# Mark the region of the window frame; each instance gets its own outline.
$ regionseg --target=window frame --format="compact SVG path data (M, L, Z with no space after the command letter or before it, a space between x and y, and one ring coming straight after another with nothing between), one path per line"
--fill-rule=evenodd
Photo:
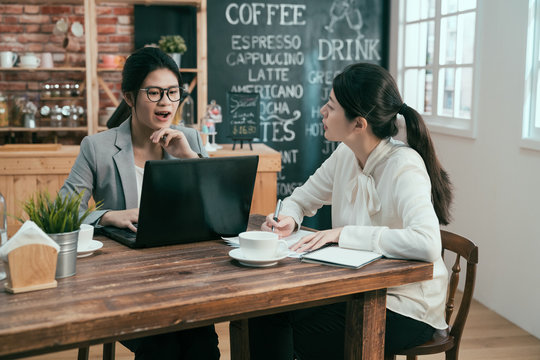
M407 8L406 6L407 0L399 0L398 11L398 41L397 66L397 82L402 94L406 100L405 89L405 74L408 69L432 69L432 109L431 114L421 114L431 132L470 138L476 138L477 130L477 108L476 103L478 88L478 73L476 65L478 64L479 12L482 1L476 0L476 8L452 12L443 16L441 12L441 0L435 0L435 15L407 22L406 17ZM474 53L470 63L440 64L441 20L450 16L458 16L468 13L475 13L475 28L473 49ZM470 119L451 116L438 115L438 105L443 100L439 98L439 71L446 68L461 69L470 68L472 72ZM432 63L420 66L405 66L406 56L405 52L406 44L406 25L410 24L427 22L434 21L434 28L433 59ZM456 106L458 91L454 90L454 107ZM460 50L456 48L456 57ZM458 83L454 78L454 84Z
M526 65L525 70L525 84L523 114L522 134L519 146L535 150L540 150L540 127L535 126L536 114L540 113L540 109L536 108L540 101L540 66L540 0L529 0L528 28L527 33Z

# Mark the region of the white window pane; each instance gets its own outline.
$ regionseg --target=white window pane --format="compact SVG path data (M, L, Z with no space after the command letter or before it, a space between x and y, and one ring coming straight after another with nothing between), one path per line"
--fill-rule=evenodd
M453 68L444 68L439 70L438 102L438 115L449 116L453 116L454 112L454 97L455 83L454 78L455 72Z
M540 81L537 81L536 94L535 114L534 122L534 127L539 130L540 130Z
M428 27L428 22L423 22L419 24L419 28L418 49L418 66L425 66L428 61L429 56L428 51L429 45L428 43L429 39L428 31L429 25Z
M426 64L432 65L433 63L435 47L435 23L434 21L431 21L427 22L427 37L426 42L427 40L426 59Z
M415 108L420 113L431 114L432 110L432 76L430 71L413 69L410 69L405 72L404 81L404 89L403 93L404 101L409 105Z
M447 14L456 12L458 8L458 0L441 0L441 14Z
M471 12L463 15L459 15L458 20L457 58L457 64L472 64L474 57L474 44L475 22L475 13Z
M472 68L459 68L457 71L459 74L460 81L459 82L460 85L459 92L458 117L467 119L471 119L472 88L472 75L473 73Z
M463 11L473 9L477 8L476 7L476 0L459 0L459 4L458 9L459 11Z
M418 75L419 71L415 69L410 69L405 71L404 78L404 89L403 93L404 101L412 107L418 109L421 102L418 97Z
M425 83L424 96L424 106L423 113L426 114L431 115L433 111L433 76L432 71L428 69L425 73L425 78L424 85Z
M406 22L415 21L419 19L420 19L420 0L406 0L405 7L406 5Z
M405 49L406 47L405 56L405 66L417 66L419 62L418 55L418 49L419 29L420 27L418 23L414 24L406 25L405 32Z
M451 64L455 64L456 60L456 48L457 26L457 16L452 16L448 17L441 18L440 50L440 65Z
M421 0L420 13L420 19L434 18L435 14L435 0Z

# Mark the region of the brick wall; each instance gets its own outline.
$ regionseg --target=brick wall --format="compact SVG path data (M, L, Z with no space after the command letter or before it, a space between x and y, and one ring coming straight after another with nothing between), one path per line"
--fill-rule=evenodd
M65 37L53 34L53 29L57 20L64 18L71 24L76 21L80 22L84 27L84 8L81 1L66 0L65 4L61 3L48 4L45 0L42 4L24 4L24 0L3 0L0 6L0 51L12 51L20 55L30 51L38 55L47 52L52 54L55 67L66 65L66 54L70 66L78 66L83 67L85 63L85 48L84 37L76 38L70 34L67 52L62 46ZM98 41L98 48L99 54L110 54L128 56L134 49L134 33L133 6L112 3L97 5ZM38 100L39 90L44 82L53 81L84 81L85 72L50 72L44 71L32 72L18 71L0 72L0 91L8 95L20 93ZM102 77L108 84L117 99L121 98L120 88L121 76L119 71L102 73ZM101 88L100 90L100 111L112 104Z

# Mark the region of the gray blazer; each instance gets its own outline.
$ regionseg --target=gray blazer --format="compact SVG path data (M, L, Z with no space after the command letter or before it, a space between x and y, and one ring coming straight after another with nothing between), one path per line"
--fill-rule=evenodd
M118 127L86 137L81 141L80 152L74 164L68 177L60 190L62 194L84 191L80 212L87 210L89 200L92 195L96 202L102 201L101 209L92 213L84 222L95 225L104 213L110 210L123 210L137 207L137 190L133 149L131 137L131 118L129 118ZM204 157L208 157L199 134L195 129L178 126L170 126L173 128L182 131L185 135L192 150ZM175 159L175 158L164 151L164 159Z

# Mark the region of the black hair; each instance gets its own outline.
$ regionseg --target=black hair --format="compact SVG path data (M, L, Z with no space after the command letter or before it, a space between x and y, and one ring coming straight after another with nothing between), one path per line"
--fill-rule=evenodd
M442 167L436 155L429 132L420 114L414 109L404 104L395 81L389 72L380 66L367 63L357 63L349 66L333 80L333 89L337 101L344 109L346 117L352 122L358 116L365 118L376 138L383 139L394 136L398 133L397 114L402 114L405 119L408 145L420 154L424 161L432 185L432 201L440 224L446 225L451 221L450 209L452 198L452 186L447 173Z

